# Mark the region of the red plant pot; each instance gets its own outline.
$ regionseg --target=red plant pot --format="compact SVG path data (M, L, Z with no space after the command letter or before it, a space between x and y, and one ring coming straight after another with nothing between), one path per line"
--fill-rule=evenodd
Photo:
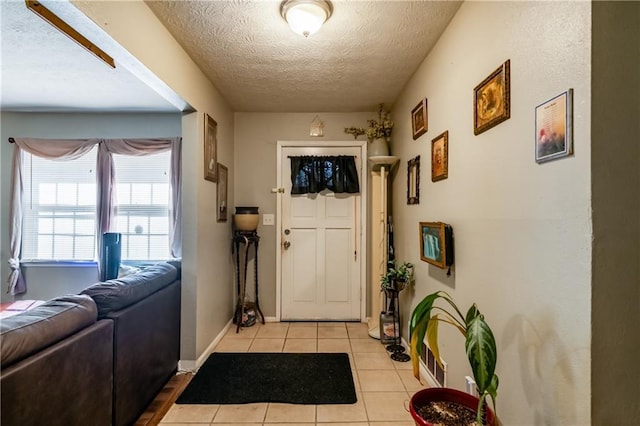
M475 397L467 393L455 389L447 388L428 388L419 391L412 396L410 403L410 410L412 418L417 426L433 426L433 424L423 419L417 412L414 407L426 405L429 401L442 401L458 403L476 412L479 400ZM492 410L487 405L487 421L489 425L496 425L495 416Z

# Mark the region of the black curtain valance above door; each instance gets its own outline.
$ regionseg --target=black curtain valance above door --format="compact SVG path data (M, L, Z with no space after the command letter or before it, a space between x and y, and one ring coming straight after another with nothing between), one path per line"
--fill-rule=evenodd
M318 193L326 189L336 193L360 193L357 169L354 156L290 156L291 164L291 175L292 187L291 194L297 194Z

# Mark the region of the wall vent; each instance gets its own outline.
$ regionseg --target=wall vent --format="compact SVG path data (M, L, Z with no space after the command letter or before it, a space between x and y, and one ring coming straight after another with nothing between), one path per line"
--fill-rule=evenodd
M435 381L437 383L442 387L446 387L446 376L447 364L442 359L443 365L442 367L437 363L434 355L429 346L423 341L423 346L422 351L421 360L425 366L427 371Z

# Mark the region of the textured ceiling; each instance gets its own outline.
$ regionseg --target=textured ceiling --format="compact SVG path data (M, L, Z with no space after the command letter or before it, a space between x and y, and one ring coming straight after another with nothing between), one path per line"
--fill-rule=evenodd
M225 97L235 111L303 112L308 111L375 111L379 102L392 103L435 43L459 7L461 2L441 1L333 1L333 14L317 34L306 38L292 32L280 15L280 1L265 1L234 0L230 1L145 1L151 9Z
M150 1L146 3L228 101L234 111L281 112L340 112L377 110L378 103L392 104L410 77L421 63L461 4L457 1L378 1L334 0L332 15L320 31L307 39L292 32L280 15L280 2L267 0L206 0ZM4 110L49 111L177 111L191 108L169 88L66 0L42 0L44 4L114 57L118 68L112 70L26 8L23 0L0 0L1 29L1 78L0 107Z

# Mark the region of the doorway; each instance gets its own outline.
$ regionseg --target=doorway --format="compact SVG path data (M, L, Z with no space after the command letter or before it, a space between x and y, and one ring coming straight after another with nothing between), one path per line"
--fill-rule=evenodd
M277 172L278 188L276 247L277 259L276 271L277 275L276 286L277 295L276 316L283 321L362 321L366 312L366 188L367 181L364 142L327 142L319 143L278 141L278 168ZM306 156L325 155L351 155L355 157L360 185L360 194L336 194L326 190L317 194L291 195L291 164L289 156Z

